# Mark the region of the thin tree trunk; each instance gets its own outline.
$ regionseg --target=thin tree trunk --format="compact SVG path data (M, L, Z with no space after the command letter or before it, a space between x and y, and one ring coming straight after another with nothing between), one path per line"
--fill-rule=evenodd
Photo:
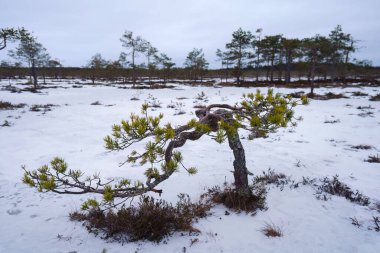
M310 93L313 98L314 95L314 86L315 70L315 63L312 63L311 71L310 75L311 89Z
M33 83L35 91L37 88L38 83L37 79L37 76L36 69L34 61L32 61L31 71L33 79Z
M235 186L237 191L242 194L250 194L250 190L248 184L248 172L246 167L245 152L240 140L238 132L237 131L234 135L230 136L228 136L229 147L233 150L234 157L235 159L233 163L234 168L234 172Z

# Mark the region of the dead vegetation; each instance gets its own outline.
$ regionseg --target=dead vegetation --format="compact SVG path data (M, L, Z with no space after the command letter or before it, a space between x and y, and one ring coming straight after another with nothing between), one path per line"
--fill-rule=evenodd
M364 93L360 91L354 91L353 93L352 91L352 96L368 96L368 94L366 93Z
M132 205L129 207L123 207L116 211L109 210L104 212L98 208L93 208L87 212L74 212L70 214L70 219L74 221L81 221L90 233L101 236L100 238L117 241L122 243L141 240L148 240L158 243L175 232L180 231L191 233L200 233L197 229L192 226L193 222L200 218L206 217L212 205L201 202L195 203L191 202L189 196L184 194L180 194L178 202L174 206L163 200L156 200L151 197L141 197L136 205Z
M362 110L373 110L374 108L370 105L366 106L358 106L357 109Z
M324 100L337 99L348 98L348 97L341 93L338 93L328 92L322 95L320 94L307 94L309 98L311 98L317 100Z
M353 225L359 228L362 226L362 223L358 221L356 217L350 217L351 223Z
M272 223L265 223L264 227L260 230L265 236L270 237L282 237L283 235L283 233L280 227Z
M290 182L290 178L285 175L285 174L276 172L270 168L266 171L264 171L263 170L262 175L259 175L254 178L254 185L260 184L263 185L268 185L272 184L276 186L281 188L282 191L283 189L283 187Z
M27 105L23 103L17 104L13 104L9 102L4 101L0 101L0 110L10 110L22 108L26 106Z
M376 156L374 155L370 155L369 154L368 159L364 160L367 162L372 163L380 163L380 158L378 154Z
M0 127L9 127L13 124L9 122L10 121L4 120L3 124L0 125Z
M289 95L293 98L300 98L306 94L308 98L311 98L317 100L327 100L334 99L349 98L343 94L339 93L336 93L328 92L324 94L320 94L312 93L314 94L308 93L307 94L303 91L299 91L299 92L290 93Z
M371 96L369 100L372 101L380 101L380 93L377 94L373 96Z
M370 199L366 196L359 192L358 190L354 191L347 185L339 180L337 175L332 178L332 179L326 177L320 181L323 183L317 187L317 198L319 199L328 200L328 196L324 194L327 193L332 195L344 197L348 200L354 203L364 206L368 206L370 203Z
M244 211L245 212L255 214L257 210L265 210L266 208L265 204L266 194L266 189L262 186L258 186L251 188L251 194L242 194L233 187L227 185L226 184L222 190L218 185L208 190L208 192L202 195L202 198L207 200L209 202L218 204L222 204L231 210L238 212Z
M175 102L171 101L171 103L167 105L167 109L168 108L174 109L175 112L174 115L181 115L186 114L186 111L184 110L185 104L182 102Z
M374 225L373 224L372 230L373 228L376 232L380 232L380 217L373 216L372 218L374 219L372 220Z
M340 123L340 120L338 119L334 119L336 120L325 120L324 123L327 124L331 124Z
M35 104L30 107L30 111L37 112L38 112L42 111L44 115L47 112L52 110L52 107L55 107L59 105L49 104L41 105Z
M359 144L361 145L355 145L351 146L352 149L367 150L372 149L373 147L369 145Z

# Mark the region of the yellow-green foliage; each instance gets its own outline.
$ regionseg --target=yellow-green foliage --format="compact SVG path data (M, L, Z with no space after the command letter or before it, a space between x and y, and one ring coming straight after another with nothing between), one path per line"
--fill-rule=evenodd
M250 139L261 137L266 137L270 133L281 127L286 127L290 123L295 124L293 116L294 114L293 108L299 104L308 104L307 96L303 97L298 101L294 100L289 96L284 96L279 93L274 94L273 89L269 89L266 95L262 94L259 89L254 93L243 94L243 99L240 103L242 110L235 116L235 120L243 125L247 120L249 125L248 129L251 130L251 134Z

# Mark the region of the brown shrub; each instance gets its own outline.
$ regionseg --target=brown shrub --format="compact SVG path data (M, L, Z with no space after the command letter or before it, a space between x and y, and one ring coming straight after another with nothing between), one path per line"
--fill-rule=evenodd
M270 237L282 237L283 235L283 233L279 226L274 225L276 224L270 223L265 223L264 227L260 230L265 236Z
M9 102L4 101L0 101L0 110L11 110L15 109L22 108L27 104L21 104L23 103L17 104L13 104Z
M109 210L104 212L98 208L94 208L86 213L80 212L75 212L70 214L70 219L76 221L84 221L84 224L90 233L98 234L102 235L102 239L112 239L119 242L126 242L142 240L146 240L158 242L177 231L185 231L198 233L199 231L192 226L193 221L195 221L199 218L207 216L211 205L200 202L196 203L192 203L188 195L180 194L179 200L175 206L163 200L156 200L151 197L141 197L136 206L124 207L116 211Z
M223 189L217 186L216 186L208 190L209 191L205 194L201 196L206 199L210 202L218 204L223 204L228 208L235 211L240 212L242 211L255 213L258 210L262 210L266 209L265 202L266 196L266 192L265 187L261 186L251 190L251 194L243 194L239 192L234 188L227 186Z
M368 100L373 101L380 101L380 93L377 94L373 96L370 96L372 97Z
M321 179L322 185L318 186L317 193L317 198L326 200L327 199L326 195L323 195L323 193L330 193L328 194L344 197L354 203L364 206L368 206L370 203L370 199L366 196L361 193L357 190L354 192L349 186L342 182L338 180L338 176L334 176L333 179L325 178L322 181Z

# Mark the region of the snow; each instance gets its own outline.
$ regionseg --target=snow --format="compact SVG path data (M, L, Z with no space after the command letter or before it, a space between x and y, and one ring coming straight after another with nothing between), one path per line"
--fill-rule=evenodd
M15 103L26 103L28 107L12 110L0 110L0 125L6 120L11 123L11 127L0 127L0 252L100 252L105 248L109 253L124 252L185 252L189 252L380 252L380 233L370 229L372 216L379 216L378 211L352 203L341 197L332 196L328 201L316 200L314 189L306 185L293 190L286 186L282 190L273 186L268 190L267 204L268 210L258 212L254 217L245 213L225 215L226 207L218 206L212 209L212 215L193 225L203 232L197 236L175 234L164 243L139 242L122 245L115 242L107 242L91 234L79 223L69 221L68 213L79 209L81 204L89 195L76 196L41 193L21 183L23 164L29 169L35 169L57 156L63 157L71 167L92 174L98 172L105 178L117 177L142 178L144 170L138 166L118 166L126 157L126 152L109 152L104 149L103 137L111 133L111 126L128 117L131 112L140 112L140 106L150 95L162 102L162 107L150 113L164 112L166 121L179 125L194 117L194 98L203 91L209 98L209 103L220 102L234 104L244 94L256 89L227 87L221 88L176 85L175 89L142 90L118 89L119 85L87 85L88 81L73 80L53 83L62 87L54 89L46 89L37 94L28 92L14 93L0 89L0 100ZM300 181L303 177L320 178L338 175L340 180L371 198L372 202L380 199L380 164L364 162L368 155L375 155L379 153L380 102L370 102L367 97L352 97L351 92L360 90L371 95L379 93L380 88L357 88L316 88L317 93L333 92L344 94L350 98L324 101L312 100L310 105L296 107L296 115L304 118L295 129L283 129L266 139L242 140L246 153L248 169L256 175L270 168L286 174L296 181ZM194 201L209 187L233 181L232 168L233 156L226 143L219 145L208 137L203 137L200 141L187 143L181 150L185 165L198 167L199 173L191 177L184 171L180 171L159 186L164 190L162 198L174 202L178 193L188 193ZM260 230L267 222L280 226L284 235L279 238L266 238ZM32 104L58 104L46 113L29 111ZM174 115L175 110L166 106L174 102L184 103L185 115ZM22 88L26 80L2 80L0 88L10 84ZM363 117L357 115L362 112L356 107L371 105L373 114ZM353 150L351 146L360 144L372 145L374 150ZM364 224L360 229L352 225L350 218L355 217ZM276 92L289 93L303 90L280 88ZM339 123L329 124L323 122L338 119ZM82 83L83 88L73 88L72 85ZM97 100L102 105L90 105ZM136 95L140 100L130 101ZM189 99L177 100L181 96ZM197 242L190 244L197 237Z

